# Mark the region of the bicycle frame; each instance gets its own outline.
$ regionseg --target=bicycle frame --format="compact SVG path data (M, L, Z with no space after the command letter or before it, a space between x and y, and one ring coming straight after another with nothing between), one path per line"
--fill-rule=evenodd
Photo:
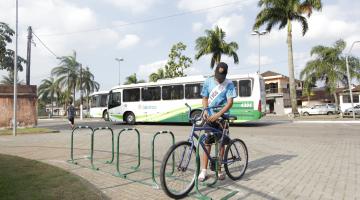
M198 132L202 132L200 131L210 132L215 134L218 133L222 134L222 138L219 140L223 141L224 137L228 135L229 131L229 129L228 131L229 125L228 121L225 121L225 125L223 130L211 127L196 127L196 121L201 120L203 116L204 112L204 110L211 108L210 107L202 109L202 112L199 117L194 117L193 119L189 117L190 119L192 123L192 127L191 131L189 135L189 139L188 140L191 144L190 150L187 156L187 159L185 159L185 150L181 157L181 160L179 166L177 167L180 171L181 168L183 170L187 168L190 163L191 157L192 152L194 151L195 145L194 137L199 138L199 135L195 133ZM211 157L210 152L209 153L205 147L205 142L204 142L208 136L206 135L202 137L200 141L198 141L200 145L210 161L211 162L215 162L215 159ZM237 160L229 161L224 161L224 159L221 159L221 164L230 164L236 161ZM184 159L188 162L183 167L183 163ZM191 107L190 106L186 104L186 106L190 108L189 116L190 116L191 111ZM236 149L238 157L240 158L239 155L239 151ZM222 142L219 146L223 146ZM217 107L212 107L215 108Z

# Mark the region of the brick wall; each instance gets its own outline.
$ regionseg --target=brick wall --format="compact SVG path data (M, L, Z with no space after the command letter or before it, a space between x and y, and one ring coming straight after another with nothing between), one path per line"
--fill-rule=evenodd
M24 85L18 85L17 89L18 93L17 98L17 124L22 127L27 126L37 126L37 89L35 85L28 86ZM0 127L12 127L13 109L13 85L0 85Z

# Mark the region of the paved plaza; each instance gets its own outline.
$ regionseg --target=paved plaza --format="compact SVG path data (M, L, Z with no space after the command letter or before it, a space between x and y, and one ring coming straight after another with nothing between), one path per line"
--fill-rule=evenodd
M214 199L220 199L233 191L238 191L231 199L339 199L360 199L360 137L360 124L342 123L314 123L283 121L247 123L231 128L231 137L240 138L247 144L249 152L249 165L245 175L241 180L234 182L228 178L224 181L218 182L217 188L206 188L202 187L201 191ZM162 191L152 187L151 174L151 140L154 133L159 130L170 130L176 135L176 141L186 140L191 126L185 125L143 124L135 126L141 132L141 160L140 171L129 175L129 181L112 175L116 172L115 165L104 164L106 160L111 159L111 138L109 133L105 131L99 131L95 136L95 165L101 169L98 171L92 170L88 159L90 144L89 132L82 130L76 133L74 154L76 158L81 158L78 165L74 165L67 162L70 158L70 131L64 120L41 120L39 126L60 129L61 133L45 134L21 135L16 137L0 136L0 153L20 156L26 158L38 160L67 170L82 177L97 187L112 199L169 199ZM137 163L135 134L130 133L121 136L120 153L121 171L126 172ZM156 170L158 171L163 156L171 144L170 136L160 135L156 140L155 154L156 164ZM104 122L94 121L83 123L94 127L108 125L115 129L116 134L120 129L128 126L111 124ZM194 199L193 192L188 199Z

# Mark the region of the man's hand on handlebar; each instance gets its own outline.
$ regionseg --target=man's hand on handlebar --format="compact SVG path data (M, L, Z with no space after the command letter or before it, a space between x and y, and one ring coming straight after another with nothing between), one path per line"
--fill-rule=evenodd
M207 116L209 115L206 113L207 115L205 119L207 122L214 122L220 118L222 116L218 114L220 113L217 113L211 116ZM205 117L205 112L204 115Z

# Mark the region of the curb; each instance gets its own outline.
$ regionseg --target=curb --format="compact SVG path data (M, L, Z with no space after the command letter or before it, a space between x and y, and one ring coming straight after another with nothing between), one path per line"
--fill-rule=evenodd
M293 123L301 123L299 124L303 123L316 124L360 124L360 121L293 121Z

